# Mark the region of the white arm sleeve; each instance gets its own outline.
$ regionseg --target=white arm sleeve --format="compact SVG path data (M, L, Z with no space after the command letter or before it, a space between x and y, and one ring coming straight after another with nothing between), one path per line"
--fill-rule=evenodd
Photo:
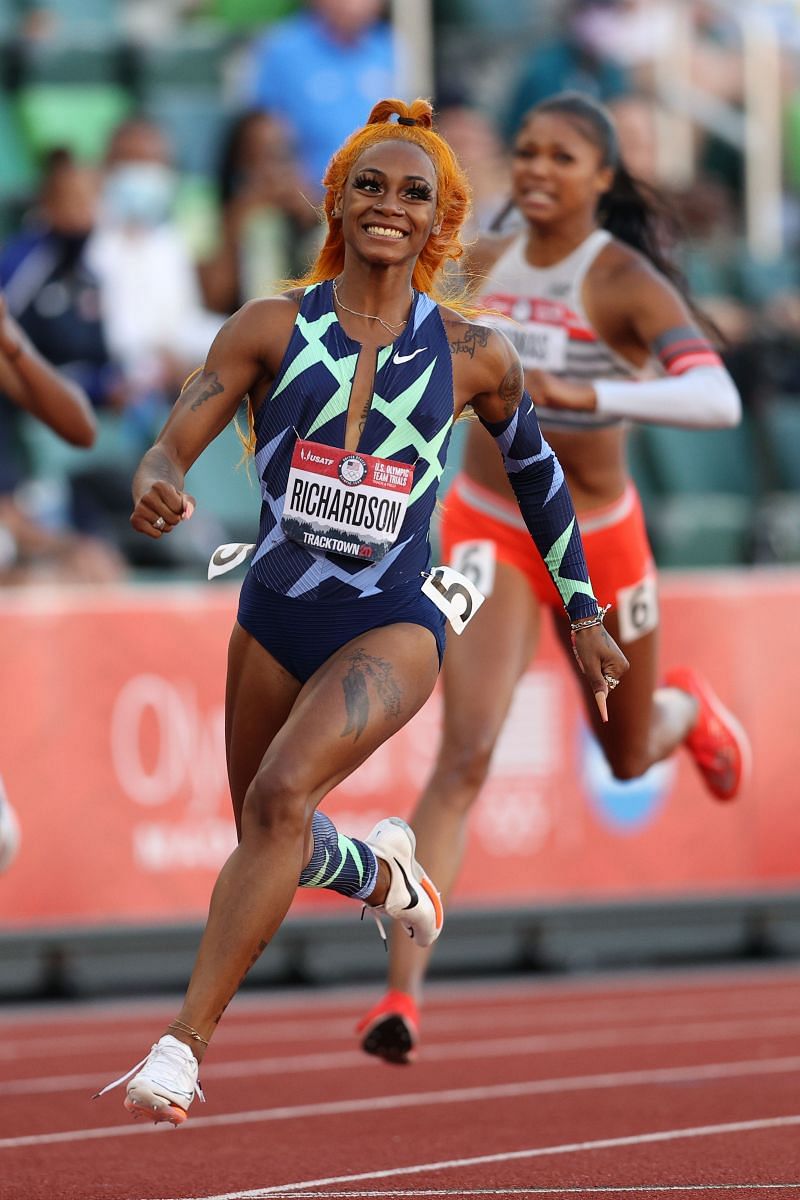
M704 365L693 368L678 376L670 376L644 381L598 381L594 383L597 412L645 422L704 428L732 427L739 423L741 416L741 399L732 378L723 366Z

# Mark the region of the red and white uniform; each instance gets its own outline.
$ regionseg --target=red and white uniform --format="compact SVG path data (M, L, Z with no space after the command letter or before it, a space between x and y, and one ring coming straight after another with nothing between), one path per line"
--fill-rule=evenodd
M481 315L485 324L497 324L515 345L525 369L538 369L578 380L636 380L652 374L652 367L639 370L609 347L590 325L582 303L581 294L587 273L601 251L613 238L606 230L596 230L567 257L549 267L533 267L525 257L526 234L516 238L492 267L481 296L481 305L491 310L491 316ZM621 423L622 418L595 412L572 412L543 408L536 411L542 428L602 428Z

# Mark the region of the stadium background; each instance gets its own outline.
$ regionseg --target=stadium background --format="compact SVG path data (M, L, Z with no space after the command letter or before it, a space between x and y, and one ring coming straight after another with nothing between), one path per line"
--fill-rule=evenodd
M557 3L399 0L386 11L405 53L405 94L430 94L450 116L467 117L465 147L488 124L501 143L514 88L537 52L564 37L574 8L625 9L632 18L623 66L633 82L612 99L632 121L630 149L683 216L682 263L698 297L727 333L726 360L742 391L746 415L738 429L707 433L652 427L635 429L630 452L662 578L665 664L685 660L708 670L753 737L753 782L734 806L715 806L703 793L683 755L629 785L611 780L582 723L575 687L550 638L525 680L474 818L467 863L435 969L439 974L508 968L525 970L798 953L800 828L795 678L800 642L795 612L800 598L800 205L800 14L796 3ZM204 582L206 558L218 542L252 537L257 503L231 426L195 466L188 482L200 504L196 530L171 557L141 559L116 508L102 531L124 561L118 579L100 585L10 581L0 589L0 769L23 826L20 855L0 881L0 996L132 990L180 983L186 978L213 879L233 841L225 786L221 711L226 641L236 602L236 585ZM167 134L179 176L174 215L197 263L209 260L221 235L216 167L231 123L245 106L242 87L256 42L297 5L263 0L2 2L0 8L0 222L6 240L30 226L47 155L66 149L77 161L101 168L109 136L126 114L144 113ZM289 921L250 982L332 981L383 972L371 930L354 928L352 908L333 897L301 894ZM128 411L100 408L101 438L89 454L73 452L24 419L14 428L25 463L24 497L38 518L64 525L65 499L88 473L113 466L117 478L129 478L140 452ZM368 829L377 813L407 812L433 754L439 701L436 696L414 723L331 797L330 810L354 832ZM503 192L495 148L470 164L486 212ZM443 491L458 461L457 442Z

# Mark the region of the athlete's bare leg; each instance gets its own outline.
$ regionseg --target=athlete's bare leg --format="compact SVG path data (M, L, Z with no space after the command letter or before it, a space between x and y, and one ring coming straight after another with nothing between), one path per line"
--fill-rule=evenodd
M534 653L539 633L540 616L526 580L513 568L499 564L495 589L461 639L449 638L444 673L445 706L443 735L435 768L410 819L421 856L446 901L456 879L463 855L468 814L487 775L492 753L508 713L515 687ZM609 701L610 721L602 724L592 692L587 688L587 711L614 774L620 778L635 778L682 742L696 718L696 703L689 695L674 688L656 689L658 666L658 630L627 644L620 641L616 617L605 618L610 632L632 663L623 684ZM419 999L432 948L421 950L404 939L393 937L390 950L389 987ZM571 648L568 623L556 621L556 627L574 668L578 670Z
M693 697L676 688L658 688L659 664L659 633L658 629L632 641L621 641L617 617L612 610L606 617L605 625L629 660L630 668L622 684L608 699L609 722L601 722L591 689L585 684L586 709L596 735L615 778L623 780L637 778L651 766L669 756L686 737L697 718L697 704ZM568 624L562 622L556 631L574 668L578 668L571 649Z
M517 684L535 652L540 624L538 607L527 580L512 566L497 564L494 589L461 637L449 633L443 672L444 718L442 736L434 769L409 820L417 838L417 853L446 901L459 872L464 850L468 814L488 774L492 754L508 713ZM406 938L391 937L389 987L415 995L419 994L431 951L417 947Z
M285 917L297 889L299 876L310 855L312 814L323 797L414 715L430 695L437 676L437 655L432 633L420 626L406 623L375 629L359 637L331 657L302 688L248 635L238 630L232 639L227 703L227 738L234 806L239 815L240 843L223 867L213 892L208 920L179 1020L208 1040L242 980ZM388 884L388 870L384 862L369 903L381 904ZM190 1046L201 1058L196 1040Z

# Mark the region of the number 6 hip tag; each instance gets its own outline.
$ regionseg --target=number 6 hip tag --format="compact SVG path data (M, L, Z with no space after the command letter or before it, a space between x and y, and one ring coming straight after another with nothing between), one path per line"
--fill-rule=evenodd
M438 566L427 574L421 590L446 616L456 634L462 633L485 599L484 595L462 574L450 566Z

